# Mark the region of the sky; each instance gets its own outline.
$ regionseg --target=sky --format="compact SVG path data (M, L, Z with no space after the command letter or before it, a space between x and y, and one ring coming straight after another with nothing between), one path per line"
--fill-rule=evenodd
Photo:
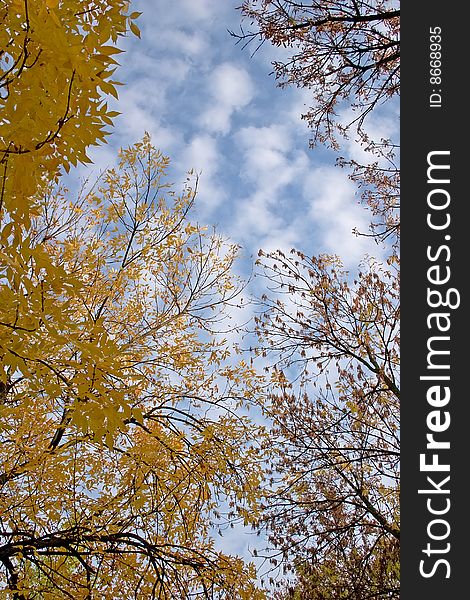
M251 57L255 46L243 47L226 30L239 31L241 15L236 9L241 0L133 0L131 9L143 12L138 22L142 35L140 40L131 36L124 41L117 78L126 85L119 88L118 117L107 145L90 153L98 170L114 163L117 148L137 142L146 130L151 134L153 143L172 159L172 179L179 188L188 170L193 169L201 176L195 210L199 222L217 225L217 230L242 246L245 259L257 254L259 248L266 250L298 248L308 253L326 252L340 254L347 267L353 268L366 252L377 254L376 244L352 234L352 228L367 231L369 219L367 212L359 205L354 184L349 181L345 171L335 166L335 154L320 147L309 149L309 130L300 117L310 100L308 91L293 88L281 89L277 87L270 62L284 53L266 43ZM354 155L356 150L352 141L348 146Z
M353 228L367 232L370 216L358 201L357 190L345 171L334 165L337 155L323 147L309 148L310 133L300 115L305 112L310 100L308 91L293 88L279 89L272 73L271 62L286 53L266 43L252 56L255 45L243 49L226 30L240 31L241 13L235 9L242 0L133 0L130 9L143 12L137 23L141 30L141 40L131 35L119 45L127 51L118 57L120 65L115 77L126 85L119 87L118 117L107 145L90 151L96 174L115 163L117 150L140 140L146 130L151 134L153 144L172 159L170 179L180 191L188 171L192 169L199 174L199 186L193 217L203 224L216 226L218 232L241 246L241 254L237 269L243 275L250 275L259 249L287 251L294 247L308 254L337 253L348 269L354 270L365 255L380 256L381 249L370 239L353 235ZM223 550L249 556L249 548L259 544L249 531L236 530L225 534L222 544ZM373 134L389 135L398 129L397 114L390 113L371 126L376 128ZM363 150L351 139L342 149L352 158L360 158Z

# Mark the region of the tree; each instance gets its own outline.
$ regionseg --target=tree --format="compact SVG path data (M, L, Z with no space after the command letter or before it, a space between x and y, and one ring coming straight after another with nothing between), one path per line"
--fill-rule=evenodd
M268 529L270 541L279 553L284 568L295 570L296 578L293 584L286 583L279 597L320 600L398 598L399 592L399 386L398 371L399 353L398 252L399 232L399 174L394 141L371 135L371 114L399 94L399 9L395 1L337 1L245 0L240 8L245 19L255 26L253 31L240 30L239 41L264 43L285 48L285 57L272 64L280 86L294 85L311 91L310 107L302 117L312 129L311 146L325 142L337 151L348 137L365 151L363 161L350 156L337 158L339 166L347 167L373 217L368 234L387 247L386 265L365 260L355 281L344 271L339 257L322 255L311 257L297 250L261 254L260 262L269 292L261 300L257 328L261 354L271 357L272 394L265 409L273 424L267 444L278 452L269 460L274 484L266 498L259 525Z
M229 273L237 250L190 221L188 213L197 191L188 182L181 196L176 195L165 180L168 159L155 149L146 135L143 141L121 152L118 168L108 170L99 183L70 203L67 192L50 183L36 201L35 216L20 229L6 218L1 233L0 303L3 309L0 327L0 428L0 577L6 597L21 600L28 598L263 598L254 583L255 570L240 559L217 551L210 532L222 500L248 524L257 515L257 490L261 475L256 440L263 436L247 419L234 413L237 407L257 396L258 378L245 364L229 365L227 342L211 332L216 321L224 316L224 307L239 292L239 282Z
M367 115L383 102L399 93L399 70L400 62L399 21L400 13L397 2L390 0L376 0L369 2L358 0L310 0L306 2L298 2L291 0L244 0L241 9L244 16L258 27L255 32L243 32L237 37L248 42L259 39L261 43L267 40L277 47L287 47L293 49L284 62L274 62L274 69L281 86L292 85L312 90L312 105L303 117L313 129L313 141L321 141L335 144L335 131L346 133L354 123L361 132ZM338 120L336 110L342 107L344 100L351 105L354 115L349 122Z
M2 116L0 123L0 211L3 206L14 216L16 223L28 218L35 210L31 203L37 199L36 192L45 180L56 179L61 169L69 170L71 165L90 162L86 154L87 147L102 142L107 134L105 128L118 113L109 110L105 100L109 93L117 98L116 82L110 79L118 63L113 56L121 52L115 44L130 28L137 36L140 32L134 22L140 13L127 13L129 1L122 0L5 0L0 9L0 109Z
M117 63L113 56L121 51L114 44L130 29L136 36L140 33L134 22L140 13L127 13L129 3L124 0L60 0L6 0L0 10L1 29L0 34L0 104L2 111L0 126L0 210L1 240L3 248L1 268L5 278L4 319L1 325L18 335L14 342L23 350L23 343L30 344L28 325L16 326L22 306L24 319L33 321L45 310L44 295L50 288L59 298L68 298L71 287L79 290L81 283L59 263L53 261L43 244L35 244L32 221L40 216L58 237L67 229L67 218L62 224L57 216L64 210L57 198L47 206L42 201L53 183L58 184L60 174L79 162L87 163L86 148L103 140L107 134L104 129L118 113L107 110L106 94L117 96L116 82L109 80ZM67 314L57 313L58 321L51 317L47 322L51 337L59 341ZM41 282L41 289L28 275L28 268L36 278L41 271L47 275ZM10 351L11 368L15 371L14 356ZM68 218L73 224L73 210ZM4 372L1 380L7 386Z
M283 597L319 600L398 598L399 530L399 294L394 261L386 268L372 262L364 265L356 281L351 283L338 258L324 255L310 258L295 250L288 257L279 251L261 256L261 264L271 293L263 298L263 307L257 322L262 354L271 356L273 389L267 412L274 424L267 444L278 451L271 460L271 472L277 480L263 507L261 525L268 528L270 540L288 567L296 570L298 583Z
M252 566L216 550L209 528L223 499L247 523L257 511L258 455L248 420L235 416L234 408L257 393L257 378L245 364L225 366L230 349L210 329L239 289L229 270L237 250L189 221L188 214L196 191L189 186L177 197L164 180L168 160L152 147L148 138L122 153L118 169L107 172L101 182L73 203L60 185L60 174L79 162L87 163L86 147L103 141L116 113L107 108L106 95L117 95L113 74L118 38L130 30L138 37L137 12L129 13L126 0L6 0L0 10L0 75L2 119L0 125L0 303L3 309L0 321L0 515L0 578L7 598L172 598L176 597L259 598Z
M363 202L371 210L372 220L369 232L355 232L374 237L377 241L390 243L393 253L397 254L399 235L399 195L400 175L396 157L397 145L391 139L374 139L366 123L367 118L382 105L399 94L400 70L400 14L398 3L392 0L376 0L372 3L354 0L310 0L306 2L287 0L245 0L240 8L245 19L256 26L255 30L233 35L246 44L259 40L259 46L268 41L276 47L286 47L286 60L273 62L275 73L281 87L292 85L310 90L312 96L310 106L302 118L306 120L312 132L311 145L326 143L339 150L341 137L353 136L366 152L363 160L339 157L338 164L351 170L351 179L359 185Z
M368 142L367 149L371 151L375 156L373 160L365 164L353 159L346 160L342 158L338 159L339 166L351 168L350 179L356 183L361 191L361 200L370 211L373 219L370 224L368 233L354 229L356 234L374 238L382 247L386 247L398 262L400 235L400 171L395 155L399 147L386 140L382 140L378 143Z
M296 572L298 580L293 588L288 586L275 597L284 600L322 600L336 598L353 598L359 600L374 598L399 598L399 549L397 543L392 540L387 540L376 547L372 556L365 562L360 553L356 552L353 546L349 547L349 552L346 556L343 550L333 553L324 561L320 567L307 564L300 564Z

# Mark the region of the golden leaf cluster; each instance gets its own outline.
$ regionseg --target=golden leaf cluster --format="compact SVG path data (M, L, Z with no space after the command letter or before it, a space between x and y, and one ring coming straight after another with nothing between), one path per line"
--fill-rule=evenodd
M191 598L262 599L253 565L216 549L211 527L224 523L221 504L249 525L256 518L261 474L258 442L263 433L234 411L259 393L259 378L246 364L230 362L230 349L224 337L213 332L227 305L242 288L230 271L238 249L190 220L189 213L196 194L197 180L190 177L179 195L167 182L168 158L155 149L147 133L139 143L121 151L116 168L108 170L95 184L75 194L62 187L60 175L79 163L88 163L87 147L105 141L106 130L117 113L108 109L106 95L117 96L113 73L117 63L117 39L128 31L141 36L127 2L120 0L6 0L0 7L0 220L0 581L4 598Z

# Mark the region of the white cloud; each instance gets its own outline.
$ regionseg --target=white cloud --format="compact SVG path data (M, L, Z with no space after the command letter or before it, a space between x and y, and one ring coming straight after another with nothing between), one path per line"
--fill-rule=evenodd
M155 2L155 0L134 0L135 10L142 10L144 14L140 18L138 22L139 26L144 29L148 29L149 32L162 31L166 30L170 33L176 30L185 28L189 29L206 28L210 31L217 20L232 15L234 11L234 7L230 7L227 2L220 2L220 0L173 0L170 2ZM158 43L157 35L154 43Z
M214 71L211 80L211 90L215 99L225 105L232 106L237 109L242 107L249 103L253 95L253 85L249 75L246 70L229 63L225 63L218 66Z
M250 77L247 71L230 63L224 63L217 66L211 74L209 80L208 84L210 95L209 104L200 117L199 122L201 127L211 132L226 134L230 131L230 123L233 113L243 108L250 103L254 96L254 86Z
M124 117L120 119L119 125L120 129L119 134L129 133L129 134L154 128L157 121L155 113L158 108L164 104L164 99L159 90L155 90L154 94L149 94L150 86L150 82L142 79L138 84L126 89L121 95L119 106L120 111Z
M122 113L116 120L116 128L114 136L114 145L117 141L119 146L127 146L139 141L142 137L145 131L150 132L152 143L166 154L172 154L173 150L181 145L181 141L182 135L180 131L168 127L161 124L157 116L157 113L143 103L135 91L130 94L123 94L119 107Z
M233 235L237 235L256 251L260 248L269 251L276 249L287 250L296 245L301 244L306 224L302 209L298 201L301 196L293 191L298 182L308 171L309 161L305 152L296 149L291 129L285 125L277 123L267 127L245 127L236 134L235 139L243 160L240 175L253 189L253 193L237 202L236 218L233 225Z
M179 4L181 5L181 10L184 10L185 18L190 22L195 20L198 21L204 21L215 22L216 17L220 17L222 13L226 11L227 7L219 0L181 0ZM229 8L233 11L233 6Z
M259 127L250 126L242 128L237 135L238 141L245 150L254 147L262 147L274 150L278 150L284 152L288 151L292 146L292 137L289 129L285 126L278 124L272 124L271 126Z
M319 167L305 178L303 188L304 197L310 204L310 219L315 225L315 235L320 237L317 244L322 252L338 254L348 267L356 266L365 254L375 248L369 239L362 237L358 237L352 233L353 227L365 233L368 228L368 213L358 202L355 195L356 187L348 178L346 173L335 167Z
M291 183L308 165L308 158L302 150L292 151L293 141L291 133L288 127L276 123L268 127L245 127L236 134L236 141L241 150L244 160L240 175L254 184L259 192L275 201L274 195L283 187Z
M160 29L156 43L152 46L168 52L174 53L177 48L177 54L181 54L191 58L196 58L208 53L210 48L208 38L203 32L193 31L189 31L168 25L165 29Z
M181 162L184 169L188 170L192 169L199 177L197 206L199 214L206 216L224 199L226 190L224 190L217 184L215 179L219 169L219 159L220 155L216 139L207 134L203 134L194 136L183 152Z
M204 134L195 136L188 145L184 153L184 161L190 165L189 168L193 168L197 172L201 172L205 175L211 177L216 173L218 166L218 160L217 141L209 135Z
M281 219L275 215L270 205L271 197L261 191L257 191L248 198L241 202L237 214L238 216L234 224L234 234L238 231L240 236L246 239L249 236L255 236L259 239L260 236L264 236L268 231L279 228L282 223Z

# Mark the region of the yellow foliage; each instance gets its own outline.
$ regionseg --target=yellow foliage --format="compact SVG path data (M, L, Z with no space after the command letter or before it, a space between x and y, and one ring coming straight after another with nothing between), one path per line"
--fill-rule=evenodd
M130 12L127 0L5 0L0 7L0 431L0 578L2 598L130 598L259 598L253 566L216 550L209 531L219 502L225 498L247 523L256 518L260 472L253 437L260 436L245 418L234 418L232 409L257 392L257 377L242 365L223 371L229 352L225 341L211 334L211 327L240 286L229 273L237 250L187 219L196 192L188 182L181 195L175 195L164 179L169 160L151 146L149 137L121 152L118 169L108 171L94 188L71 203L68 192L60 188L60 174L79 162L88 163L87 147L105 141L106 129L118 113L107 108L106 95L118 96L112 76L118 62L117 39L128 31L140 37L135 21L140 13Z
M121 0L5 0L0 7L0 102L0 207L4 207L19 219L27 221L36 208L33 196L45 181L51 181L63 169L68 171L71 165L90 162L86 154L87 147L102 142L106 135L105 126L112 124L112 118L116 113L109 110L105 101L107 93L117 97L116 82L111 79L117 62L112 56L120 51L113 44L130 29L136 28L133 22L139 13L128 14L128 1Z
M0 513L3 519L0 580L12 598L203 598L208 590L218 598L262 598L253 581L255 575L252 566L216 550L209 531L219 502L225 498L248 524L256 518L260 478L259 457L254 441L262 436L245 418L232 416L240 398L255 396L259 386L255 373L245 365L225 367L229 351L226 341L211 333L212 323L223 315L223 306L241 286L229 273L237 249L191 222L187 216L195 195L190 179L180 196L169 188L165 175L169 160L153 148L147 135L141 142L121 152L118 168L108 171L91 191L70 202L65 191L51 183L35 201L35 215L20 227L12 225L17 213L5 210L0 242L0 421Z

